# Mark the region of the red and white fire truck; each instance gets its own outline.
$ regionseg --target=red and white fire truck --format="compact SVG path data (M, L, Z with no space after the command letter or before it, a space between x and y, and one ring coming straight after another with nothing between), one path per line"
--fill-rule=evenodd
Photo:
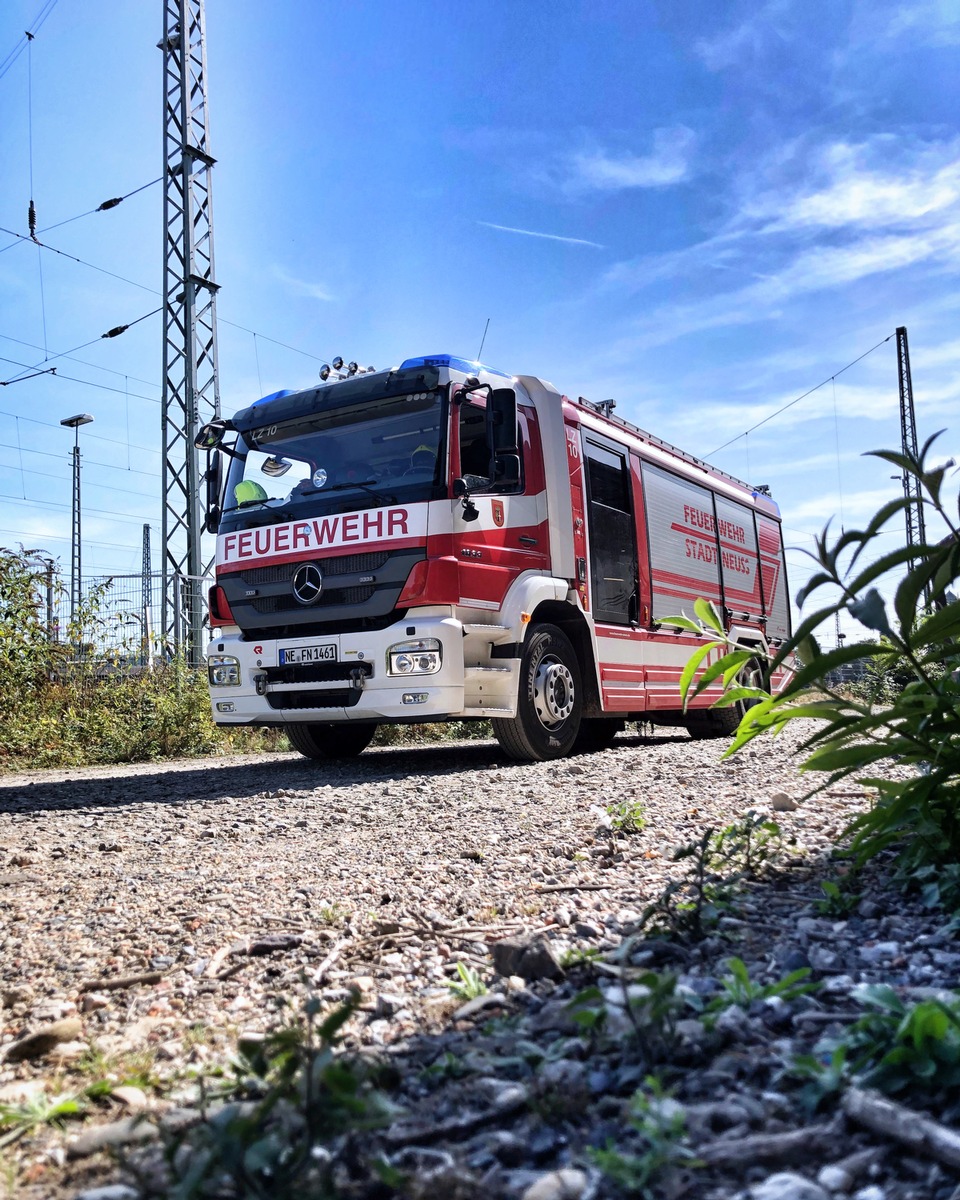
M703 597L713 602L738 640L765 650L790 636L790 618L778 506L766 494L616 417L605 406L570 400L541 378L505 375L474 362L442 355L408 359L397 368L378 371L335 363L320 386L266 397L228 419L205 426L196 442L212 454L208 528L218 533L208 666L214 720L221 725L282 725L295 748L311 758L352 757L366 748L378 724L489 718L504 753L517 760L543 760L607 746L629 719L684 726L696 737L729 732L737 714L709 707L718 694L708 690L682 713L677 680L698 639L663 622Z

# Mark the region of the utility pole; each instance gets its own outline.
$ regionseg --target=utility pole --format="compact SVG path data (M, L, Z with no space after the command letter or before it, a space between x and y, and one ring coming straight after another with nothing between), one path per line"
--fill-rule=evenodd
M907 333L906 327L897 327L896 332L899 386L902 454L916 458L919 452L914 405ZM920 480L904 470L902 477L904 496L908 502L905 508L906 545L908 549L926 543L924 510ZM930 585L924 587L925 606L930 608L931 600ZM914 567L914 560L910 559L910 569Z
M61 425L74 430L75 438L72 453L72 512L71 561L70 618L71 627L75 625L82 598L82 538L81 521L82 517L81 498L81 459L79 447L79 430L80 426L93 422L94 418L89 414L83 413L61 420Z
M142 528L142 568L141 591L142 655L146 666L152 669L152 577L151 530L149 523L145 523Z
M194 440L201 425L220 416L217 362L216 298L211 177L215 161L208 151L208 130L203 0L164 0L163 64L164 86L164 326L162 423L163 465L162 469L164 582L162 608L162 632L166 645L176 652L183 650L192 665L201 664L203 629L203 577L208 571L201 550L203 477Z

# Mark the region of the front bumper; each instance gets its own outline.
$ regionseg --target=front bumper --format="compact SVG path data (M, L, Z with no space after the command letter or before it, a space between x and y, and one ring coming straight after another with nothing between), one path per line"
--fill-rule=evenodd
M463 625L453 617L409 616L390 627L372 632L307 636L259 642L236 633L214 639L209 648L211 654L236 657L240 665L240 684L210 687L213 720L220 725L280 725L305 722L387 721L428 721L459 715L464 707ZM388 648L411 639L435 639L441 644L441 668L433 674L388 675ZM280 665L280 651L333 645L336 657L309 664Z

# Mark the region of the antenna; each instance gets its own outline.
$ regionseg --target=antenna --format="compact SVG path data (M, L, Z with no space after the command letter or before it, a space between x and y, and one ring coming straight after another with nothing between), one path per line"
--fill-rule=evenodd
M488 316L485 326L477 356L478 363L481 357L487 333L490 323L490 319Z

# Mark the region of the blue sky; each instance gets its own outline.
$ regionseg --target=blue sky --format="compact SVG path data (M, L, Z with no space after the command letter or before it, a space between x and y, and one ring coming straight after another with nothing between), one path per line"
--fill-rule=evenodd
M942 457L959 452L960 296L960 5L950 3L692 3L465 0L275 0L207 0L207 47L223 409L235 410L262 393L313 384L320 361L338 354L380 367L426 352L476 356L488 317L484 361L508 372L542 375L571 396L617 400L617 414L704 457L728 471L771 486L784 514L794 592L810 570L800 551L827 519L854 526L899 489L890 469L862 452L900 441L894 339L746 438L743 432L907 325L920 439L945 426ZM161 172L161 0L56 0L30 46L0 76L0 227L24 235L32 191L45 250L0 233L0 379L92 340L50 374L0 388L0 543L48 547L69 567L69 433L58 420L84 410L96 420L84 430L84 574L138 571L142 522L152 522L159 568L160 316L152 316L109 342L99 335L160 305L162 192L156 183L109 210L48 229L157 179ZM0 14L0 62L44 9L44 0L8 0Z

